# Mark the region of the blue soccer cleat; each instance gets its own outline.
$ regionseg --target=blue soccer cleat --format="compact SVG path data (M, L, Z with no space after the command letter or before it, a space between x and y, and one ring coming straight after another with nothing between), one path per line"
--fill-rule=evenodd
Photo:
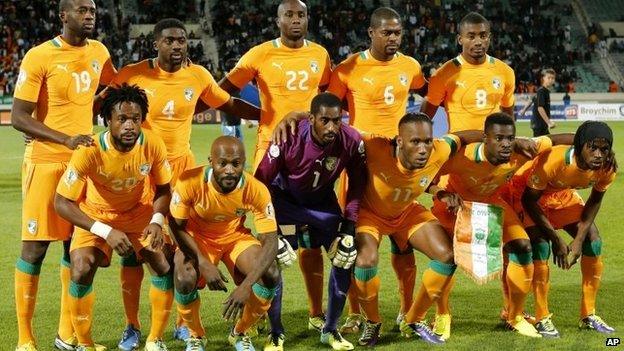
M131 351L139 348L141 336L140 330L136 329L133 325L129 324L123 332L122 337L118 345L118 349L125 351Z

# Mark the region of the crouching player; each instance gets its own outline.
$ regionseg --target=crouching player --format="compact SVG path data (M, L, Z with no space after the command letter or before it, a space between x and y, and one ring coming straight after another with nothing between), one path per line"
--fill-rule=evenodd
M164 142L149 131L141 131L141 125L149 108L144 91L135 86L124 85L119 88L110 87L102 105L101 113L109 129L94 136L97 145L90 147L81 147L74 152L67 169L57 187L55 206L58 213L75 226L70 250L71 266L71 280L69 290L71 316L80 350L96 350L91 336L92 316L95 297L91 287L98 267L109 266L113 250L123 257L135 253L151 266L153 273L150 300L152 309L151 330L146 342L145 351L162 351L167 349L161 338L169 318L169 308L173 299L173 283L170 265L166 252L171 252L162 233L162 228L170 199L169 184L171 173ZM156 186L155 195L145 186L146 181Z
M236 350L254 350L253 345L246 332L269 308L279 277L279 271L275 262L277 247L277 227L270 195L268 189L251 175L243 172L245 161L245 151L242 143L234 137L222 136L214 141L211 148L210 166L202 166L185 171L177 181L170 206L171 216L170 225L179 249L175 254L175 297L178 304L178 312L191 331L191 338L187 340L187 350L203 350L203 338L205 334L200 318L200 305L197 283L200 276L204 278L209 289L227 291L225 284L227 280L216 266L221 261L226 265L237 286L224 303L222 317L228 320L238 320L228 338ZM249 212L253 213L259 240L251 236L251 231L244 226L245 216Z
M514 176L506 196L522 220L531 240L535 270L533 279L537 322L536 329L545 337L558 337L559 333L553 324L548 305L548 295L550 286L548 261L552 244L553 261L558 266L566 270L580 258L582 277L582 292L579 327L605 333L612 333L616 331L595 314L595 304L603 269L601 254L602 242L597 228L594 222L606 190L614 180L616 175L616 167L612 151L613 135L609 126L605 122L587 121L580 126L575 134L573 146L565 145L553 147L551 151L536 158L529 167L524 168ZM591 194L585 204L575 189L583 189L592 187ZM568 245L557 233L557 229L563 229L575 239Z

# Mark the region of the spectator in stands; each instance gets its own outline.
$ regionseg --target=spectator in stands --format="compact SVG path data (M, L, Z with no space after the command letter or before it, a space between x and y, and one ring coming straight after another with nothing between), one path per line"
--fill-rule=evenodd
M563 100L564 107L565 107L569 106L571 102L571 98L568 92L566 91L564 95L562 100Z
M619 91L619 89L618 84L614 81L612 79L609 83L608 90L609 93L615 93Z

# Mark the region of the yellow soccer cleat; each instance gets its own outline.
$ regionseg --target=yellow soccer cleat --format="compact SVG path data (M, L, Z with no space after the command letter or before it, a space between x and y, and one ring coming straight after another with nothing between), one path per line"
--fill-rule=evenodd
M451 334L451 314L444 314L440 315L436 314L434 322L432 326L433 332L446 342L449 339Z
M16 351L37 351L37 349L35 343L31 341L31 342L26 343L16 347L15 350Z
M345 334L358 334L360 331L363 325L366 320L361 314L350 314L346 319L345 323L340 327L340 333Z
M284 349L284 342L285 338L284 334L269 334L266 342L263 349L265 351L283 351Z
M320 339L321 343L328 345L334 350L353 350L354 348L353 344L348 341L341 336L339 332L333 331L334 332L321 333Z
M308 330L315 330L321 332L322 329L325 323L325 316L323 315L318 315L320 316L309 317L308 322Z
M156 339L158 340L146 341L146 342L144 350L147 351L168 351L166 344L161 340Z
M507 324L508 328L524 336L537 338L541 338L542 336L535 328L533 325L526 321L526 319L520 315L515 317L515 319L511 322L508 321Z
M105 351L108 349L104 346L99 344L96 344L92 346L80 345L79 345L73 350L76 351Z

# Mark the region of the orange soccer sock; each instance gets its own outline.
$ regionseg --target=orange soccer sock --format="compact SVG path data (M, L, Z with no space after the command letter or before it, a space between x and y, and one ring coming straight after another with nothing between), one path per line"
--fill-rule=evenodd
M137 259L134 253L130 257L122 258L121 262L120 277L123 303L126 321L126 325L132 325L137 329L141 328L139 316L141 286L144 276L144 270L141 264Z
M202 337L206 334L200 316L200 309L201 301L197 290L196 289L188 294L179 293L176 289L175 294L175 299L177 303L178 317L179 321L177 325L184 323L184 325L188 326L192 336L197 337Z
M268 288L256 283L252 286L253 292L244 307L243 315L236 324L234 330L235 334L243 334L267 312L269 308L274 295L275 295L275 288Z
M323 314L322 304L323 294L324 269L322 252L320 248L299 248L299 266L303 275L307 293L308 295L309 316L318 316Z
M550 314L548 303L548 297L550 286L550 279L549 275L550 271L548 262L550 255L550 246L548 242L544 241L532 242L534 270L533 281L533 290L535 301L535 306L536 320L539 321Z
M509 262L509 254L503 252L503 263L501 279L502 286L503 306L503 310L508 312L510 307L509 292L509 287L507 282L507 278Z
M397 278L398 282L400 305L400 312L405 314L412 304L416 275L416 268L415 259L412 249L408 252L398 253L392 252L391 259L391 263Z
M351 284L349 288L347 296L347 300L349 307L349 314L360 314L362 313L360 307L358 297L358 291L356 285L356 281L354 275L352 275L351 280Z
M151 276L151 285L149 295L151 306L151 321L150 332L146 340L147 341L152 341L162 339L164 331L168 323L174 297L173 288L173 279L171 273L168 273L162 276Z
M362 268L356 266L354 270L355 282L355 286L357 290L359 304L367 319L372 322L377 323L381 321L381 318L379 314L378 301L378 295L380 288L380 279L377 273L378 269L377 266L373 267Z
M455 277L456 276L452 275L450 281L445 285L439 298L436 302L436 314L440 315L447 314L451 314L450 305L450 297L451 291L455 283Z
M432 259L429 266L423 274L422 283L414 301L406 315L405 320L408 323L413 323L423 321L429 308L441 295L444 289L450 282L456 268L456 264L451 264L443 263Z
M87 346L93 346L94 344L91 333L92 322L93 318L93 308L95 300L95 294L93 291L92 285L82 285L70 280L69 289L69 305L71 313L72 324L79 344Z
M506 279L509 289L509 306L508 321L514 321L515 317L522 314L524 310L524 306L527 296L531 289L533 279L534 267L531 253L524 253L518 254L510 252L509 257L510 262L507 268L507 275Z
M18 330L18 345L22 345L31 342L36 342L32 330L32 322L36 301L41 264L35 264L29 263L18 257L15 272L15 299L17 316Z
M66 340L72 337L74 333L71 318L71 313L69 305L69 287L71 278L70 263L68 255L61 258L60 272L61 292L60 311L58 331L57 334L62 340Z

